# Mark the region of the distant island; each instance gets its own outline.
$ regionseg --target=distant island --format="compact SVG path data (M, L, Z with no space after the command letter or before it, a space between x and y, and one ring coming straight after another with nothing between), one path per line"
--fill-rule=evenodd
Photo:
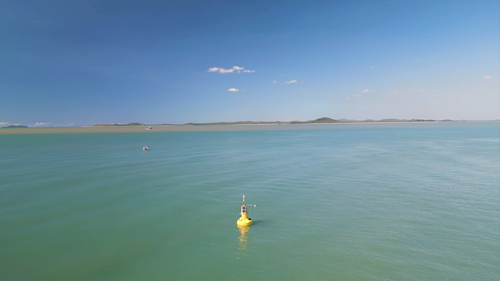
M3 128L28 128L28 126L20 125L8 125L10 126L2 127Z
M139 123L130 123L126 124L96 124L93 126L147 126L147 124Z
M338 120L326 117L322 117L314 120L306 121L249 121L227 122L198 123L174 124L157 124L157 125L180 126L196 126L219 125L276 125L299 124L320 124L343 123L378 123L401 122L451 122L454 120L447 119L443 120L423 119L390 119L374 120L370 119L364 120L354 120L342 119ZM136 123L129 123L127 124L97 124L93 126L150 126L154 124Z

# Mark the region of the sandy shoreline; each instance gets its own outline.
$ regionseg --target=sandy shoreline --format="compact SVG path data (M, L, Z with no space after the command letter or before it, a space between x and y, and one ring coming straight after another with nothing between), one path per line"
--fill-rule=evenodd
M0 135L11 134L62 134L85 133L141 133L168 132L176 132L231 131L262 130L284 130L307 129L332 129L359 128L363 127L370 128L383 128L389 126L394 127L394 126L427 124L455 124L464 122L442 122L437 121L433 122L360 122L317 124L285 124L281 125L275 124L257 124L253 125L247 124L243 125L199 125L195 126L189 125L153 125L151 130L146 130L146 126L101 126L79 127L24 128L0 128Z

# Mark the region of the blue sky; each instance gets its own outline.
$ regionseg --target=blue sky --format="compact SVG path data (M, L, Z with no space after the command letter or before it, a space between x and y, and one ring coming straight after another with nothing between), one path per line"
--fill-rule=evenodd
M486 120L500 118L499 82L500 70L500 2L496 1L110 1L4 1L0 2L0 123L45 126L77 126L101 123L126 123L130 122L167 123L234 121L310 120L325 116L333 118L362 119L405 118Z

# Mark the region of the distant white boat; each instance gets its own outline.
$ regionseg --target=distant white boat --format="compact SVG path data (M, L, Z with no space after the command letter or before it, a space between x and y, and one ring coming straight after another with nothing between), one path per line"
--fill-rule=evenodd
M144 146L143 149L144 151L149 150L149 147L148 146Z
M152 130L152 127L150 125L149 127L144 130Z

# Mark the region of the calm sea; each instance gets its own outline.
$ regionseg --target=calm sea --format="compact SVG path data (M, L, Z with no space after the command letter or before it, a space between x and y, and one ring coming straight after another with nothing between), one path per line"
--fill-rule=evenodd
M500 280L500 122L465 122L460 123L254 126L200 132L171 132L109 133L0 135L0 280ZM248 203L258 205L249 212L255 224L248 229L240 229L236 226L242 195L246 195ZM142 151L143 145L149 145L150 151Z

